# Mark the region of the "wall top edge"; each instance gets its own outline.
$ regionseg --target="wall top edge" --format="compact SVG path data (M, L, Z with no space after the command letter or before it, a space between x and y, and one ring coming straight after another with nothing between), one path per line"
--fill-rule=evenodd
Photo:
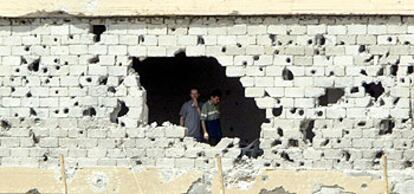
M272 15L403 15L407 16L414 15L414 1L410 0L349 0L345 1L341 0L253 0L180 0L119 0L115 1L107 0L80 0L76 1L64 0L27 0L23 1L0 1L0 17L21 18L66 16L89 17L114 17L137 16L237 16Z

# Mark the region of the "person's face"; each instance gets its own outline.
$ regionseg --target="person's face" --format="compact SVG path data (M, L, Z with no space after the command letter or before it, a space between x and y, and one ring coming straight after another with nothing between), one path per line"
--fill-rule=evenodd
M199 94L198 90L194 89L192 91L191 89L190 96L192 99L198 99L199 98Z
M218 96L215 96L211 97L211 100L212 104L216 105L220 103L220 97Z

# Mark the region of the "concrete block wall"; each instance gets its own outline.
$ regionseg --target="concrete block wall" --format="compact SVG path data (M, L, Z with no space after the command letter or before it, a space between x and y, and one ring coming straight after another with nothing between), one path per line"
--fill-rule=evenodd
M200 167L212 159L214 154L194 157L192 149L201 149L205 153L214 150L227 153L230 165L240 152L236 139L223 141L223 147L213 148L192 142L183 136L182 129L173 126L159 127L147 125L147 113L145 89L139 85L139 75L131 69L132 56L141 58L173 56L183 50L187 56L212 56L225 67L228 77L240 77L247 98L254 98L259 109L265 109L268 122L263 124L260 139L260 146L265 152L258 162L268 167L340 169L378 169L381 155L388 154L390 168L395 169L411 168L414 159L412 119L412 91L414 40L414 18L393 16L364 16L358 17L308 16L278 17L173 17L84 19L80 18L2 19L0 30L0 113L1 121L0 158L1 165L30 165L41 166L51 159L56 159L57 153L63 153L80 166L97 165L126 165L132 156L137 164L176 167Z

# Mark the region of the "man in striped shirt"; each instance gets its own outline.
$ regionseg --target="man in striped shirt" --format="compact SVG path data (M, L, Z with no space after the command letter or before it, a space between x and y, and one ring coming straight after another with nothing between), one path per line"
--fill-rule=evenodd
M219 90L215 90L210 94L209 99L202 107L201 112L201 123L203 132L203 136L206 141L211 145L215 145L220 141L222 137L222 133L220 123L220 118L219 105L221 97L221 93Z

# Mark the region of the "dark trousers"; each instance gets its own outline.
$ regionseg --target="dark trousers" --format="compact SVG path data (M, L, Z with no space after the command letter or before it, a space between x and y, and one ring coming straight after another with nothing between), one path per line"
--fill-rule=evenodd
M213 146L217 145L218 141L219 143L222 137L222 133L221 128L220 119L216 119L214 120L207 120L206 122L207 132L209 136L209 138L208 143Z

